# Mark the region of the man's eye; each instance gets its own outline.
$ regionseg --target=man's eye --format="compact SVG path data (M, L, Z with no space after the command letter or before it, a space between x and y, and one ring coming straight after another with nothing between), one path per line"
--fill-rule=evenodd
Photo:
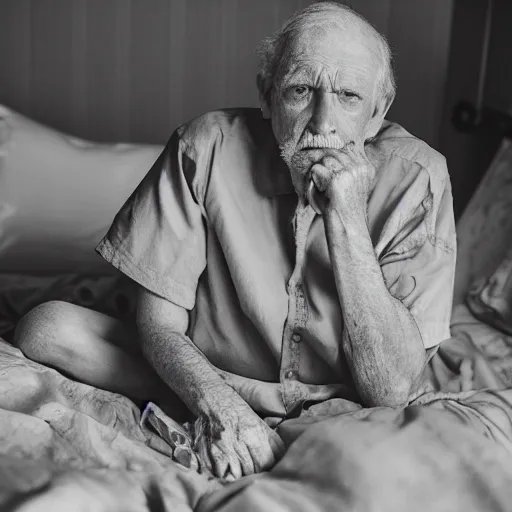
M302 97L306 95L310 91L310 87L303 85L299 85L301 86L296 86L292 87L291 91L295 97Z
M346 100L353 101L361 99L361 97L356 93L352 91L349 91L345 90L340 93L341 98Z

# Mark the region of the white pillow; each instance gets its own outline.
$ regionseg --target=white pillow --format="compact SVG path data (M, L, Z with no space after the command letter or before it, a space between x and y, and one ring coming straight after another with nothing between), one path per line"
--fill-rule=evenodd
M37 274L73 273L90 274L108 274L116 271L93 250L108 229L116 213L157 159L164 147L155 145L99 144L84 141L61 133L33 121L0 105L0 272L11 272Z

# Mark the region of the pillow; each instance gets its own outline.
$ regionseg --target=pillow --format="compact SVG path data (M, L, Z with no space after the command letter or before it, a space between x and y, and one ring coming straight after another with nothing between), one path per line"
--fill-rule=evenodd
M490 277L476 280L468 292L466 300L468 306L475 317L489 325L506 333L512 335L512 248L511 246L506 255Z
M504 139L492 162L462 215L457 224L457 257L453 305L464 303L468 290L476 280L490 275L499 265L510 246L509 240L512 240L512 140Z
M0 105L0 272L10 272L36 274L61 274L70 273L95 275L110 274L118 272L95 253L95 248L108 229L116 213L157 159L164 147L153 145L116 144L101 144L89 142L66 135L42 125Z

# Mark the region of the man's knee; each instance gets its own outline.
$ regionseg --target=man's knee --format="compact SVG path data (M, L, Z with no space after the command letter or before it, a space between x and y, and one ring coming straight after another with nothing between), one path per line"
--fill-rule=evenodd
M75 314L73 305L62 301L50 301L37 306L24 316L17 325L14 336L13 344L19 348L26 357L35 361L48 364L57 364L64 361L70 356L69 339L71 328Z

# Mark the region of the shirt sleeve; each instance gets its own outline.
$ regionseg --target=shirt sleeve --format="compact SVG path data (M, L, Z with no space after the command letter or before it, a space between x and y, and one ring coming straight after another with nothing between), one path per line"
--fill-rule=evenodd
M118 213L108 232L96 249L99 254L122 272L148 290L163 298L189 310L194 308L198 280L206 265L206 235L201 194L202 181L196 171L197 166L185 142L176 131L149 172Z
M387 221L377 252L385 282L391 294L402 302L409 310L417 325L426 349L437 346L440 342L450 337L450 326L456 258L456 240L451 187L444 160L436 169L422 169L403 195Z

